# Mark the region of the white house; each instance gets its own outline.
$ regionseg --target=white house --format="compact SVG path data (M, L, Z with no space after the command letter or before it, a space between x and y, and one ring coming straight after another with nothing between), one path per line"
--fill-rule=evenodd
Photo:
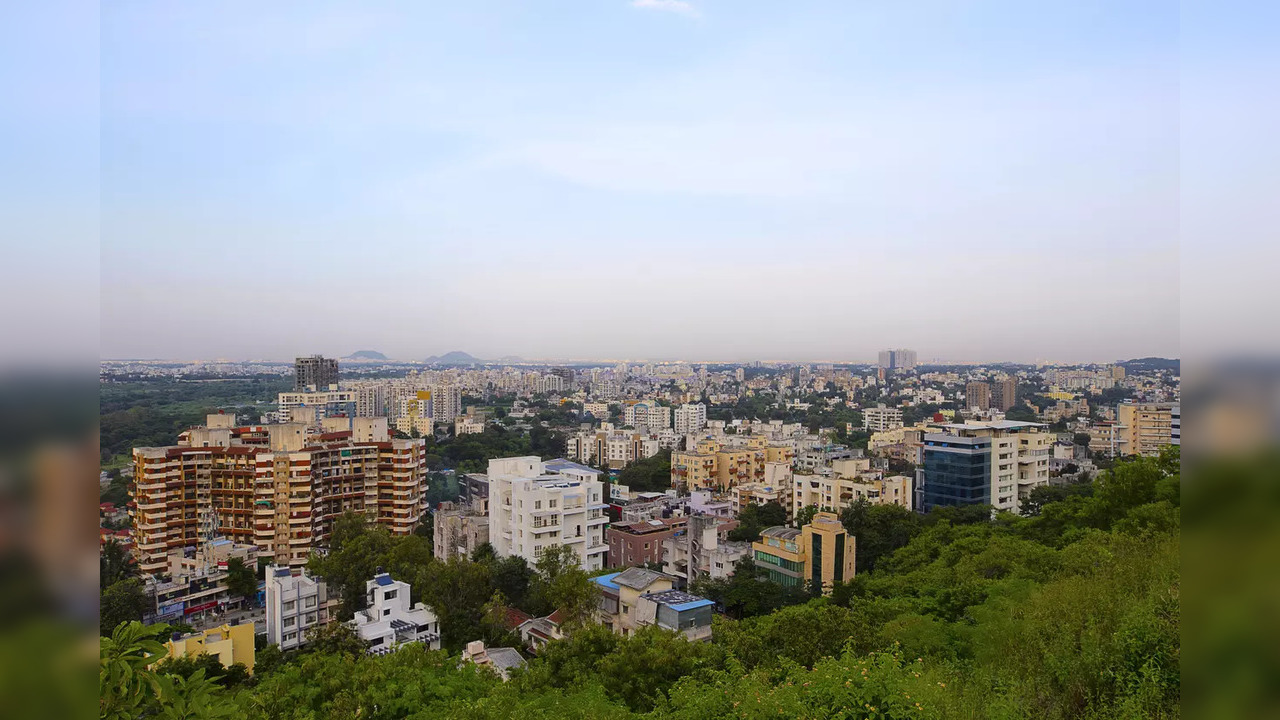
M418 642L428 645L429 649L435 650L440 648L439 622L437 616L423 603L411 604L409 583L393 580L388 573L381 573L366 583L368 607L357 613L350 624L360 637L368 643L370 654L383 654L394 651L398 646L409 643Z

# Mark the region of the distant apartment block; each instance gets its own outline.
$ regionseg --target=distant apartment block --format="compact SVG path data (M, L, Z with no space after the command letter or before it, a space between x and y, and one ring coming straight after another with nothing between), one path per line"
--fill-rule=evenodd
M794 445L784 442L774 442L762 436L744 436L732 441L707 438L698 441L691 450L672 452L672 484L690 491L707 490L727 492L739 484L764 482L767 463L791 463L795 458Z
M797 514L806 507L812 506L836 512L842 511L860 500L864 500L871 505L893 504L911 510L914 506L912 478L900 475L887 477L848 475L832 472L823 474L798 474L794 476L793 512Z
M603 533L608 521L602 481L598 480L600 471L565 460L543 461L535 456L490 460L488 469L490 542L500 557L517 555L533 565L548 547L568 545L576 552L584 569L595 570L604 568L608 547Z
M223 666L228 668L237 663L243 664L251 674L255 664L255 626L252 621L236 625L225 624L215 628L175 637L165 643L168 658L192 657L207 654L216 658Z
M991 407L991 391L990 386L987 382L977 381L972 381L965 384L965 407L969 409L986 410Z
M914 350L902 349L880 351L878 364L881 369L888 370L913 370L917 364L917 355Z
M326 390L337 387L339 381L339 365L336 359L323 358L320 354L307 357L298 357L295 361L295 391L300 392L311 390Z
M1120 456L1136 455L1150 457L1158 456L1163 447L1180 443L1181 418L1179 405L1170 403L1126 403L1118 404L1116 411L1116 454Z
M1049 483L1049 462L1055 437L1043 424L1011 421L994 421L941 425L941 432L925 434L917 465L917 506L923 513L936 506L951 506L969 504L989 504L996 509L1017 513L1031 490Z
M1009 377L993 382L991 387L990 407L1005 412L1012 408L1017 402L1017 378Z
M873 432L881 432L903 427L903 414L901 409L887 407L882 404L876 407L865 408L862 412L863 422L863 429Z
M654 432L671 428L672 424L672 409L650 401L642 401L625 405L623 411L623 424L638 428L644 427Z
M676 433L682 435L700 432L707 425L707 407L701 403L685 403L674 410L674 429Z

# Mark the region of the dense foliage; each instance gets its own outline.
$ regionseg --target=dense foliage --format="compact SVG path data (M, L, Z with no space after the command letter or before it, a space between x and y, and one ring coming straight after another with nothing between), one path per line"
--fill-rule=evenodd
M624 638L592 625L548 646L508 683L458 662L454 656L411 648L376 659L347 651L316 651L261 668L250 685L224 689L200 677L195 695L249 718L500 718L670 717L674 718L853 717L898 718L1167 718L1180 716L1180 485L1176 452L1162 458L1122 462L1092 482L1043 502L1026 518L1005 514L991 518L987 508L949 510L918 516L862 507L845 514L845 522L859 528L876 557L828 599L781 593L744 563L733 580L698 587L722 602L731 617L716 617L713 642L692 645L676 635L650 628ZM477 560L433 564L436 584L461 590L446 599L490 607L496 572L491 554L479 553ZM508 570L513 594L551 592L553 569L537 568L531 576ZM104 674L104 705L129 697L125 673ZM104 665L130 661L104 642ZM193 691L179 687L174 694L190 704Z

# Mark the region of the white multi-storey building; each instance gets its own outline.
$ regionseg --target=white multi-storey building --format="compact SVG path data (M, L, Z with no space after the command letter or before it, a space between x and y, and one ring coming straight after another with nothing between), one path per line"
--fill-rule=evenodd
M330 606L325 583L300 571L296 573L288 567L271 565L267 568L265 587L267 641L285 650L294 649L306 643L306 631L327 624L330 620Z
M883 405L876 407L867 408L862 411L864 429L873 432L880 432L903 427L903 414L900 408L890 408Z
M600 471L565 460L544 461L534 456L490 460L488 468L489 496L490 542L500 557L518 555L533 565L547 547L566 545L573 546L585 570L603 569L608 548L603 532L608 520L602 482L598 478Z
M642 426L654 432L670 428L672 423L671 408L659 405L651 401L643 401L625 407L623 415L624 424L638 428Z
M433 406L433 415L436 423L451 423L462 413L461 388L457 386L437 386L431 390L431 399Z
M440 637L438 617L422 602L411 604L411 587L408 583L394 580L386 573L380 573L366 583L367 608L356 613L350 624L362 640L369 644L368 654L383 654L393 651L403 644L418 642L428 646L432 650L440 650Z
M706 426L707 420L706 406L700 403L684 404L674 411L674 429L677 434L686 434L698 432Z

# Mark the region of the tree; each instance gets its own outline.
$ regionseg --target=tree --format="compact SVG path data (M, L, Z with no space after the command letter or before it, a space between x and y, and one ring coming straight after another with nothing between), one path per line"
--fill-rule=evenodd
M100 603L100 627L102 636L107 637L122 623L141 620L148 607L149 603L142 581L135 577L115 582L102 592Z
M660 492L671 488L671 453L670 449L663 449L653 456L638 460L623 468L618 477L617 483L628 486L632 492Z
M145 626L135 621L121 624L100 639L99 700L99 717L108 720L130 720L141 717L153 717L177 720L181 718L220 718L237 716L236 708L216 684L207 679L203 669L196 670L188 677L166 674L161 670L151 670L168 652L159 639L170 633L167 625Z
M238 596L247 601L253 601L256 597L258 589L258 579L254 569L247 566L242 558L233 556L227 560L227 577L226 581L229 593L233 596Z
M485 604L492 598L493 590L490 580L490 569L488 563L471 561L455 556L444 562L436 561L419 569L413 586L422 588L423 601L432 608L439 619L443 647L453 651L460 650L465 644L481 636Z
M1088 447L1092 439L1090 434L1085 432L1076 432L1073 437L1073 443L1078 446Z
M814 517L821 509L815 505L809 505L800 509L795 519L794 523L797 528L800 528L807 524L811 523Z
M308 562L308 568L312 573L325 578L329 585L343 600L339 608L339 617L347 620L366 605L366 583L376 575L380 568L398 579L413 578L421 567L432 562L431 541L418 535L394 536L383 526L370 523L366 515L349 512L335 520L328 553L324 555L313 554ZM415 583L413 590L415 598L420 597L422 590Z
M531 594L533 601L542 615L558 609L564 619L562 625L572 627L588 624L594 619L599 600L600 587L582 570L578 552L569 545L547 546L536 562Z
M861 574L875 568L880 559L905 546L918 531L920 526L920 516L896 504L871 505L865 498L859 498L841 513L841 520L847 532L855 538L856 571Z
M787 525L787 512L778 502L770 502L762 505L751 503L739 513L739 526L730 532L727 536L729 540L751 542L759 539L763 530L771 527Z
M693 593L715 601L729 617L739 619L767 614L785 606L807 602L810 598L806 588L799 586L786 586L770 581L765 573L756 566L750 557L745 557L736 564L734 574L725 579L701 578L693 583L691 589Z
M104 589L120 581L137 575L137 568L136 563L127 550L119 543L111 539L104 544L100 556L100 588Z

